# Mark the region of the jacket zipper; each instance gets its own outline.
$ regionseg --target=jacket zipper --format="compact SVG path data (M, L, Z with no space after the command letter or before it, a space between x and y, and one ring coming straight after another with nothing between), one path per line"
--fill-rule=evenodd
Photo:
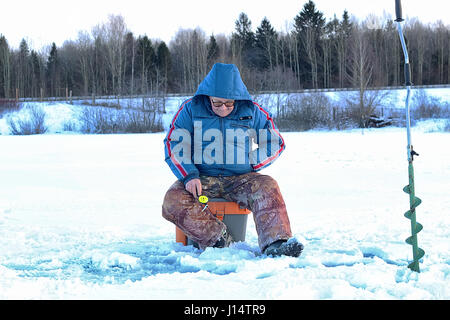
M223 134L224 144L223 142L224 147L223 148L223 152L222 167L222 174L225 168L225 164L226 160L225 156L226 150L226 134L224 126L224 122L222 118L220 118L221 128Z

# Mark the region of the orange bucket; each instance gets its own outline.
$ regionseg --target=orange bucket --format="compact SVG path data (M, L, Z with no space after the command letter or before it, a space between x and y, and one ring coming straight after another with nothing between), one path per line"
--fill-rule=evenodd
M231 235L234 241L245 241L245 235L248 215L251 214L249 210L245 208L241 208L236 202L231 202L224 199L218 198L213 198L208 200L208 207L211 213L215 216L220 220L224 222L227 227L228 231ZM192 241L184 234L182 230L176 227L176 242L182 243L186 245L192 244Z

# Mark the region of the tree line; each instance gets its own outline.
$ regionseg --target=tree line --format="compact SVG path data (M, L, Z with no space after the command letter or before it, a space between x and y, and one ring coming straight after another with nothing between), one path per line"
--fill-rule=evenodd
M255 30L246 13L241 13L235 22L235 31L230 35L206 35L202 29L180 29L168 45L163 41L150 39L145 35L135 36L127 27L122 15L110 15L107 21L94 27L91 32L80 31L76 40L65 41L60 48L53 44L40 52L30 48L26 40L22 40L18 49L9 48L7 39L0 33L0 98L64 96L69 89L74 96L107 95L156 95L170 93L192 94L215 62L233 63L237 65L248 88L252 92L271 90L280 91L326 88L353 88L403 85L403 56L395 22L389 17L380 18L372 15L361 22L351 18L346 10L340 18L335 17L327 21L314 2L309 0L301 9L290 26L281 32L276 30L266 17ZM412 70L412 78L415 85L450 84L450 28L440 21L426 25L413 18L404 27Z

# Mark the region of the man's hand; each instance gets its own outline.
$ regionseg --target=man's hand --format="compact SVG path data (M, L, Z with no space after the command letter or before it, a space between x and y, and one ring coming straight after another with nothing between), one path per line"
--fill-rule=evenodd
M198 179L193 179L187 182L185 186L185 189L189 192L197 199L202 193L202 185L200 179L196 178Z

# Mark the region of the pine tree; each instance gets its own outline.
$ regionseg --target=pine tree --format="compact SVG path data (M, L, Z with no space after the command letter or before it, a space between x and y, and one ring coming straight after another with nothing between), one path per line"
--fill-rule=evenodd
M129 78L129 92L132 96L134 93L134 82L135 68L136 62L135 64L136 52L136 41L132 32L128 32L125 37L125 51L124 66L125 64L124 71L124 78L126 82Z
M150 39L146 35L142 37L140 35L138 39L137 58L137 62L139 73L141 77L141 94L147 93L149 84L151 88L152 80L155 75L155 68L156 56Z
M251 22L247 15L242 12L239 16L238 20L235 21L235 31L232 35L231 43L232 45L232 54L233 58L238 65L243 64L246 66L254 66L256 62L252 60L253 56L255 44L255 36L251 28Z
M294 26L296 35L300 44L303 44L299 47L298 56L299 66L298 66L300 74L304 81L307 81L309 74L311 81L308 85L318 89L318 70L320 58L320 42L325 24L325 18L323 17L323 13L317 10L313 1L309 0L303 7L302 11L294 18ZM306 60L302 61L303 57L306 57ZM303 68L307 65L307 69Z
M157 48L156 61L156 67L161 78L163 90L167 93L168 88L170 85L171 63L171 59L170 52L167 46L163 40L162 42L160 42Z
M30 70L30 53L28 45L25 39L22 39L19 46L18 63L18 74L16 80L16 86L19 90L20 96L24 97L29 95L28 88L29 90Z
M350 37L353 28L353 24L350 20L349 15L347 10L344 10L341 23L340 24L340 29L344 36L345 35L346 37Z
M338 87L347 87L351 85L347 80L347 70L349 67L349 52L349 40L352 34L353 30L353 23L351 22L347 11L345 10L343 14L342 19L339 24L337 38L337 58L338 80Z
M254 45L254 34L252 30L251 29L251 22L247 15L246 14L242 12L239 16L238 20L235 21L235 26L236 34L241 43L244 50L248 50L252 48Z
M208 69L212 68L211 67L216 61L219 55L219 47L215 38L213 34L212 36L211 34L209 42L207 46L207 57Z
M272 70L276 66L278 62L278 49L277 47L278 35L268 19L265 16L260 25L257 29L255 35L257 54L258 59L257 64L258 68L264 70L268 69Z
M58 51L55 43L53 41L51 49L47 62L46 68L47 72L47 76L48 86L50 93L50 95L56 97L58 94L57 90L58 90L60 82L60 64L58 56Z
M40 94L41 82L41 62L39 57L36 51L32 50L31 53L30 60L31 58L31 73L32 77L31 84L31 96L36 97Z
M321 43L323 55L323 88L335 87L336 85L334 77L336 73L337 47L339 27L339 21L335 15L334 18L327 23L326 24L324 30L324 35Z
M0 97L8 98L10 93L10 86L11 82L10 73L10 51L8 43L6 39L3 35L0 35Z
M296 29L297 33L301 33L306 31L309 29L313 29L316 36L320 36L320 35L325 24L325 18L323 17L323 13L317 10L315 4L312 0L309 0L304 6L302 10L294 19L294 28Z

